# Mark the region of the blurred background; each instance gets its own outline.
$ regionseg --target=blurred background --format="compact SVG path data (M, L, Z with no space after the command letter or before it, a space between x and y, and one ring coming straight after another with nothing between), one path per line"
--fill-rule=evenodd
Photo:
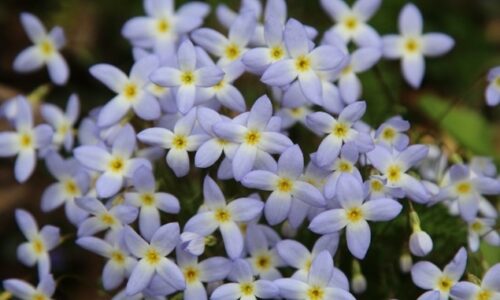
M425 31L445 32L456 39L456 47L445 57L426 60L427 69L422 89L413 91L402 79L398 61L381 61L376 68L361 75L364 88L363 95L369 105L364 121L376 126L392 115L399 114L412 122L414 142L424 140L442 145L448 153L457 153L463 156L486 155L494 157L498 166L500 162L500 108L486 107L483 93L486 84L485 75L490 68L500 63L500 0L444 0L438 1L421 0L413 2L421 9L425 22ZM36 14L48 28L60 24L65 30L68 43L63 52L70 66L71 74L69 84L64 87L50 87L45 100L63 106L72 92L80 94L83 115L91 108L104 103L111 97L111 92L89 75L88 68L94 64L102 62L113 64L128 72L133 61L130 46L120 33L124 22L134 16L143 15L142 1L98 0L1 0L0 8L0 103L18 94L27 94L49 82L46 70L24 75L13 73L12 66L13 58L30 43L19 21L20 12L27 11ZM59 225L68 239L52 253L55 274L60 286L56 299L109 299L110 295L103 291L99 283L103 262L101 258L74 246L74 230L65 219L61 209L49 214L41 214L39 207L40 195L52 179L42 164L38 165L37 171L25 185L19 185L13 178L13 159L0 159L0 280L16 277L36 282L35 271L25 267L16 261L16 247L23 239L14 221L14 209L23 207L35 215L39 224ZM420 292L412 284L409 275L400 273L396 262L402 250L389 248L394 239L402 239L400 229L406 227L403 219L400 225L375 226L372 247L362 267L368 280L368 291L358 299L415 299ZM450 231L458 222L438 210L422 215L424 224L435 224L430 232L436 242L436 250L429 258L441 267L465 241L464 232ZM320 8L318 1L288 0L289 16L315 27L323 34L333 23ZM397 32L397 17L406 0L384 0L380 9L370 23L381 35ZM237 82L247 100L252 101L265 92L255 76L246 75ZM482 248L481 256L490 263L500 260L499 253L487 248ZM239 9L239 0L207 1L214 8L220 3L225 3L235 10ZM340 253L338 263L349 275L350 261L346 253ZM204 24L225 32L212 12ZM300 140L301 129L294 129L292 135ZM0 130L8 130L8 125L0 120ZM177 7L185 2L176 0ZM388 246L377 248L375 244Z

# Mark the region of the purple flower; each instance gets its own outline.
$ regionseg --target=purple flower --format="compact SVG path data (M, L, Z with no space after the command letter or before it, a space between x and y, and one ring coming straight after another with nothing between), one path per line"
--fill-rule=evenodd
M91 216L79 224L78 232L78 236L89 236L101 231L111 229L111 233L119 233L123 226L132 223L137 218L138 210L134 206L120 204L109 209L104 206L99 200L89 197L76 198L76 204L81 208L88 212Z
M309 227L312 231L321 234L326 234L340 231L342 228L346 227L347 239L347 244L350 251L354 256L360 259L364 258L369 247L371 238L370 229L367 221L387 221L396 217L402 209L402 205L392 199L379 199L376 201L370 201L364 202L365 198L362 182L351 174L343 174L338 182L336 195L341 208L333 209L321 213L312 220Z
M342 51L335 47L324 45L311 50L304 26L295 19L290 19L285 26L284 37L286 48L291 58L286 58L274 63L268 67L261 77L261 81L272 86L284 86L298 79L302 91L306 98L313 102L319 102L323 100L321 81L316 72L333 70L336 67L346 58Z
M419 262L414 265L411 270L412 281L419 287L428 291L421 295L418 299L422 300L429 299L448 299L449 292L462 276L466 267L467 257L467 253L466 251L462 246L456 254L451 262L445 266L442 271L436 266L430 262L424 261ZM437 293L438 297L434 298Z
M232 161L232 169L234 177L238 181L242 179L255 165L257 158L264 156L268 153L281 153L293 144L290 139L284 135L271 129L272 117L272 104L267 96L262 96L255 102L250 111L246 120L240 124L236 123L233 119L233 122L223 121L213 125L213 131L222 139L239 144Z
M182 272L174 262L166 256L172 252L178 244L180 231L178 223L169 223L160 227L153 235L149 244L130 227L124 228L124 239L129 251L139 260L133 269L127 284L126 291L127 295L132 296L144 290L151 282L155 273L169 285L176 290L182 290L187 286Z
M43 65L47 65L50 77L53 82L58 85L65 85L69 76L69 71L67 63L59 52L66 43L63 29L60 27L55 27L48 33L38 18L30 13L22 13L20 17L24 29L33 45L23 50L14 60L13 67L15 71L23 73L31 72L40 69Z
M15 177L18 182L25 182L32 174L35 168L36 160L36 150L42 149L48 146L51 141L53 132L49 125L43 124L33 127L33 116L31 107L26 98L19 96L16 101L17 110L14 125L17 132L0 132L0 157L9 157L17 155L15 166Z
M266 202L264 211L266 218L270 225L275 225L285 220L289 215L293 201L302 201L310 205L321 207L325 205L325 199L319 190L311 184L301 180L300 177L302 174L304 166L303 155L298 145L294 145L283 152L278 161L277 167L274 172L263 170L258 170L252 171L245 175L241 181L244 186L264 190L272 191Z
M421 182L407 173L409 169L417 164L428 155L428 147L423 145L412 145L400 152L394 150L392 151L386 148L385 146L377 145L373 150L367 153L367 156L371 164L379 171L383 174L383 178L387 180L387 186L394 188L401 188L406 194L406 196L419 203L427 203L430 197L429 193Z
M4 288L14 296L19 299L23 300L44 299L52 299L56 286L56 284L51 274L46 274L40 278L40 282L36 288L22 280L16 279L8 279L3 281Z
M221 69L215 66L207 66L201 67L197 66L197 56L195 48L190 40L185 40L180 46L177 52L177 67L164 66L151 73L150 80L161 86L171 88L176 88L177 90L175 97L178 109L182 114L186 114L193 106L198 92L200 88L212 87L222 80L224 73Z
M41 203L42 211L46 212L54 210L65 203L65 213L70 222L76 225L87 217L87 212L78 207L75 202L75 199L85 195L89 189L90 181L90 176L81 166L76 160L72 159L64 160L58 153L52 152L46 156L46 164L49 171L58 181L46 188L42 196Z
M250 198L240 198L227 203L222 192L213 179L212 180L209 176L205 177L203 189L205 210L200 211L194 216L189 219L183 231L197 233L203 236L213 233L216 229L220 230L224 241L224 245L227 253L230 258L237 258L242 254L244 243L242 234L236 222L248 222L258 217L262 210L264 205L261 201Z
M160 147L169 150L166 157L166 161L170 168L173 170L177 177L181 177L187 175L190 166L188 152L196 151L201 144L209 137L204 134L198 134L192 131L196 121L196 109L191 109L189 113L179 119L175 124L173 131L164 128L156 127L145 129L138 134L138 139L142 142Z
M405 149L409 144L409 138L404 132L408 131L410 127L410 123L399 116L396 116L391 118L379 126L375 133L375 141L379 144L384 145L390 148L394 147L396 150L401 151Z
M23 264L30 267L36 264L38 265L38 277L43 278L50 273L51 267L49 252L57 246L60 242L60 229L51 225L46 225L39 230L36 221L30 213L21 209L17 209L15 213L16 221L19 228L27 240L27 242L22 243L17 249L17 257Z
M485 93L486 103L490 106L495 106L499 104L500 102L500 67L494 67L488 72L487 79L489 83L485 91Z
M500 235L497 229L494 228L497 220L490 218L477 218L468 222L468 243L469 249L473 252L479 250L481 237L487 243L494 246L500 246Z
M373 149L373 142L370 136L366 133L359 131L355 128L358 122L363 115L366 109L366 102L356 102L346 106L337 119L330 115L324 112L318 112L310 114L307 118L307 123L309 127L316 131L327 134L319 146L318 150L315 157L315 162L321 167L333 164L339 154L342 147L345 143L350 143L354 144L359 152L363 153Z
M116 67L106 64L101 64L95 65L90 68L90 73L97 79L103 83L116 94L101 110L98 117L98 125L101 127L107 127L118 123L131 109L141 118L147 120L153 120L160 117L160 107L156 98L145 89L149 82L149 76L153 71L159 67L159 60L154 56L148 56L136 62L133 66L128 76Z
M279 288L281 297L288 299L306 300L329 299L333 299L354 300L355 298L346 290L335 285L332 281L335 271L332 257L328 251L324 250L317 255L311 263L307 278L303 281L298 279L288 278L275 280L274 282Z
M233 266L232 274L236 282L223 284L214 290L210 298L212 300L218 300L257 299L257 297L261 299L275 299L280 292L273 282L262 279L256 280L254 279L252 269L246 260L238 259L234 261Z
M500 264L495 264L485 273L481 281L480 285L471 282L465 281L460 281L454 285L450 292L452 299L461 300L486 299L500 299Z
M135 190L134 192L128 192L124 194L125 203L139 208L139 228L142 236L149 240L157 229L161 226L160 211L175 214L179 213L180 209L180 205L178 199L174 196L168 193L156 192L156 183L152 171L145 167L141 167L135 171L132 180Z
M352 40L359 46L368 45L374 46L380 43L380 38L378 34L367 22L376 12L380 8L381 0L356 0L351 8L343 0L321 0L321 5L325 11L336 23L331 30L335 32L343 38L346 43Z
M245 244L250 257L246 258L253 270L253 274L258 276L263 279L272 280L283 277L277 268L284 266L283 262L278 254L276 249L272 248L264 231L260 226L254 224L247 227L245 239Z
M134 173L139 167L144 166L151 169L151 163L143 158L132 158L132 154L136 147L136 143L135 132L131 126L125 126L119 133L113 143L112 147L109 151L98 146L80 146L74 150L75 157L81 164L89 169L100 173L96 183L97 196L105 198L113 196L122 188L125 178L131 179Z
M106 290L112 290L118 287L130 274L136 263L136 259L130 256L129 252L126 249L122 239L117 239L113 242L111 242L94 237L82 237L77 240L76 243L83 248L106 258L108 259L103 269L102 277L103 285Z
M74 131L73 127L77 121L80 111L80 104L78 96L76 94L72 94L68 100L65 113L58 107L52 104L44 103L41 107L41 113L46 122L50 124L54 130L52 142L56 149L59 149L61 145L64 145L65 150L69 151L72 149L74 141Z
M400 13L398 22L400 35L392 34L383 37L383 53L385 58L392 59L401 59L402 62L401 66L404 77L409 84L414 88L420 87L425 71L425 65L424 56L433 57L440 56L446 53L452 49L454 45L454 40L447 35L440 33L431 33L423 34L423 21L422 16L418 8L413 3L408 3L403 8Z

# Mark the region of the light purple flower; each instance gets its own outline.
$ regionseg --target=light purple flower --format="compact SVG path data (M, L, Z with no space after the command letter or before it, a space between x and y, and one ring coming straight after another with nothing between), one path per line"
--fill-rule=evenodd
M377 46L380 42L380 38L378 34L367 22L376 12L380 8L381 0L356 0L351 8L343 0L321 0L320 3L325 11L336 23L331 30L341 36L346 43L352 40L359 46Z
M271 246L262 227L254 224L247 227L245 239L245 243L249 256L247 260L252 268L253 274L267 280L272 280L283 277L277 268L284 266L284 264L277 252L276 248L271 248Z
M120 204L112 207L109 209L105 207L103 203L95 198L89 197L76 198L76 204L81 208L88 212L91 216L79 224L78 233L77 231L79 237L85 236L89 236L101 231L110 229L112 233L118 234L124 226L133 222L137 218L138 210L134 206Z
M419 262L414 265L411 270L412 281L419 287L428 291L421 295L418 299L421 300L439 299L443 300L448 299L449 292L462 276L466 268L467 256L466 250L462 246L456 254L451 262L445 266L442 271L436 266L430 262L424 261ZM435 294L439 294L438 298L435 298Z
M175 96L178 109L182 114L186 114L193 106L198 92L200 88L212 87L222 80L224 73L221 69L215 66L207 66L201 67L197 66L197 56L195 48L190 40L185 40L179 47L177 54L177 66L173 67L167 66L161 67L151 73L150 80L161 86L171 88L177 88L176 96Z
M37 264L38 268L38 277L43 278L51 272L51 264L49 252L57 246L60 242L60 229L51 225L46 225L39 230L37 223L30 213L22 209L17 209L15 213L16 221L19 228L27 240L27 242L22 243L17 249L17 258L25 265L31 267Z
M69 69L67 64L63 57L59 52L63 48L66 43L63 28L56 26L48 33L39 19L35 16L29 13L22 13L20 17L23 27L33 45L23 50L15 59L13 65L14 70L21 73L26 73L38 70L43 66L47 65L50 77L53 82L58 85L65 85L69 77Z
M353 300L355 299L348 291L341 288L332 283L332 279L336 270L334 269L332 256L328 251L324 250L317 255L311 263L307 278L304 281L291 278L278 279L273 282L279 287L281 297L288 299L304 300L331 299Z
M477 218L473 220L468 222L468 243L469 249L473 252L479 251L480 243L480 239L482 239L488 244L495 246L500 246L500 235L497 229L494 228L497 220L490 218Z
M389 119L380 125L377 129L375 133L375 141L379 144L385 145L390 148L394 147L396 150L401 151L406 148L409 144L409 137L404 132L408 131L410 127L410 123L399 116L396 116Z
M141 167L135 171L132 180L135 190L136 191L124 193L125 203L139 208L139 227L141 234L146 240L150 240L152 236L161 225L160 215L160 211L175 214L179 213L180 209L180 205L178 199L174 196L168 193L160 192L156 192L156 182L151 170L145 167Z
M317 72L333 70L345 59L344 53L338 48L326 45L320 46L311 50L304 26L295 19L290 19L285 26L284 37L285 44L290 58L286 58L274 63L266 69L260 80L268 85L281 87L291 83L297 78L301 89L306 98L313 102L319 102L323 100L321 81Z
M40 278L40 282L36 288L22 280L16 279L8 279L3 281L3 285L5 289L18 299L22 300L45 299L52 299L56 286L56 284L51 274L46 274Z
M425 256L432 251L433 247L433 242L431 238L427 232L423 231L418 227L417 227L410 236L409 245L410 252L414 255L421 257Z
M195 256L199 256L204 253L205 249L205 237L196 233L192 232L188 232L184 231L180 236L180 246L182 250L190 254Z
M70 222L76 225L86 218L87 213L76 205L75 199L85 195L89 189L90 183L90 176L75 159L70 159L64 160L58 153L52 152L45 159L48 171L57 179L57 182L52 184L46 188L42 196L41 203L42 211L46 212L54 210L63 204L65 205L65 213Z
M101 110L98 117L98 125L101 127L107 127L117 123L132 109L136 115L145 120L153 120L160 117L160 107L156 98L145 89L149 83L149 75L159 67L159 60L154 56L148 56L136 62L132 67L129 76L114 66L107 64L98 64L91 67L90 72L94 77L103 83L116 94Z
M189 219L183 231L197 233L205 237L218 229L220 230L224 241L224 245L227 253L230 258L237 258L242 254L244 243L243 236L237 223L235 222L248 222L259 216L263 208L264 204L259 200L248 198L240 198L227 203L222 192L213 179L212 180L209 176L205 177L203 189L205 210L200 211L194 216Z
M246 260L238 259L234 261L233 266L232 274L236 282L228 283L222 285L215 289L211 295L210 300L235 300L240 299L244 300L257 299L274 299L279 295L279 290L272 281L262 279L256 280L254 279L252 269Z
M300 179L304 168L303 154L299 146L296 145L289 148L280 155L277 166L276 171L256 170L250 172L244 176L241 182L244 186L264 190L272 191L266 202L264 211L266 218L270 225L275 225L285 220L289 215L293 201L302 201L312 206L321 207L325 205L325 199L319 190L311 184Z
M170 259L165 257L175 249L179 242L180 229L178 223L169 223L160 227L153 235L149 244L130 227L124 228L124 240L129 250L138 260L138 262L132 271L131 275L127 283L126 291L127 295L132 296L144 290L151 282L155 274L165 281L170 286L176 290L184 290L186 283L183 274L179 267Z
M118 238L113 242L108 241L93 237L81 237L75 243L87 250L95 253L108 259L104 266L102 276L103 287L107 290L112 290L118 287L130 274L136 263L136 259L132 257L125 247L123 240Z
M9 157L17 155L14 172L16 180L21 183L26 181L32 174L35 168L36 162L36 150L42 149L48 146L51 141L53 132L49 125L43 124L34 127L32 109L27 99L21 96L16 99L17 110L14 125L17 132L0 132L0 157Z
M190 165L188 152L196 151L205 140L210 137L204 134L193 132L196 120L196 109L191 109L189 113L179 119L175 124L173 131L165 128L156 127L145 129L138 134L138 139L144 143L161 147L168 150L166 161L168 165L174 172L177 177L185 176L189 171Z
M450 295L452 299L461 300L488 299L495 300L500 298L500 264L497 263L488 270L484 275L481 281L480 285L471 282L465 281L461 281L455 284L451 290Z
M82 165L91 170L99 172L100 174L96 182L96 188L98 196L105 198L113 196L122 188L125 179L131 179L134 173L139 167L144 166L151 169L151 163L147 160L143 158L131 158L136 147L136 142L135 133L132 126L127 126L122 128L113 143L110 151L106 150L99 146L80 146L74 150L75 157Z
M342 147L345 143L353 143L359 152L363 153L373 149L373 142L371 138L367 133L357 130L355 127L363 115L366 109L366 102L355 102L344 108L337 119L330 115L324 112L318 112L308 115L306 120L309 127L316 131L323 133L328 135L322 140L315 157L315 162L321 167L333 164L340 152Z
M367 153L367 156L371 164L379 171L383 174L383 178L387 180L387 186L395 188L401 188L406 194L406 196L419 203L425 203L429 201L430 195L422 183L412 176L407 173L410 168L416 165L427 156L428 151L428 147L423 145L412 145L400 152L394 150L392 151L381 145L377 145L373 150Z
M54 131L52 142L56 149L59 149L63 144L66 151L70 151L73 146L75 133L73 127L77 121L80 111L80 104L78 96L76 94L72 94L68 100L65 112L55 105L46 103L41 105L41 113L46 122L51 125Z
M373 175L369 179L365 181L364 186L365 184L365 190L367 190L369 195L368 197L370 200L374 200L382 198L390 198L397 199L405 197L404 191L399 188L395 188L387 186L387 180L379 176Z
M499 104L500 102L500 67L495 67L489 70L487 77L487 80L489 83L485 91L485 93L486 103L490 106L495 106Z
M399 15L399 27L400 35L394 34L387 35L383 37L383 53L385 58L392 59L401 59L401 66L404 77L409 84L414 88L419 88L423 79L425 68L424 56L431 57L440 56L450 51L453 47L455 42L450 36L440 33L431 33L423 34L423 21L422 16L418 8L413 3L409 3L404 6Z
M337 232L346 227L347 239L347 244L350 251L354 256L360 259L364 258L369 247L371 238L370 229L367 221L387 221L396 217L402 209L402 205L392 199L379 199L376 201L369 201L365 202L365 196L362 183L357 178L350 174L343 174L338 182L336 195L341 208L333 209L321 213L312 220L309 227L312 231L321 234L327 234Z

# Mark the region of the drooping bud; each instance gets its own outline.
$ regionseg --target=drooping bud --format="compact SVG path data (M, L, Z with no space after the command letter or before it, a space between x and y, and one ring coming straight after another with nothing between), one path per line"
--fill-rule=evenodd
M296 236L297 234L297 229L292 227L288 221L285 221L282 226L282 230L281 230L283 235L288 238L292 238Z
M353 260L352 266L353 270L353 275L351 280L351 284L352 290L355 294L360 294L364 292L366 290L367 286L367 281L365 277L362 273L361 267L358 261L357 260Z
M413 264L412 258L410 254L409 253L405 251L405 252L401 254L399 261L399 265L401 272L405 273L409 273Z
M427 255L431 250L432 252L433 244L431 237L425 232L420 230L421 231L414 231L410 237L409 246L410 250L413 255L422 257Z

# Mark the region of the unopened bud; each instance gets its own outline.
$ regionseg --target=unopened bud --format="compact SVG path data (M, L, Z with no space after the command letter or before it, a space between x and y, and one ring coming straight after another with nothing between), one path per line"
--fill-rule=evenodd
M283 235L288 238L292 238L296 236L297 234L297 229L292 227L288 221L287 221L283 223L281 230Z
M351 281L351 285L352 289L355 294L359 294L363 293L366 289L367 285L367 282L365 277L362 273L361 267L358 260L353 260L352 263L352 273L353 275Z
M401 272L405 273L409 273L411 270L413 263L411 255L407 252L405 252L400 256L399 263L399 264Z
M433 243L431 238L426 232L419 230L421 231L415 231L411 234L409 244L410 251L413 255L422 257L427 255L432 249L433 247Z

